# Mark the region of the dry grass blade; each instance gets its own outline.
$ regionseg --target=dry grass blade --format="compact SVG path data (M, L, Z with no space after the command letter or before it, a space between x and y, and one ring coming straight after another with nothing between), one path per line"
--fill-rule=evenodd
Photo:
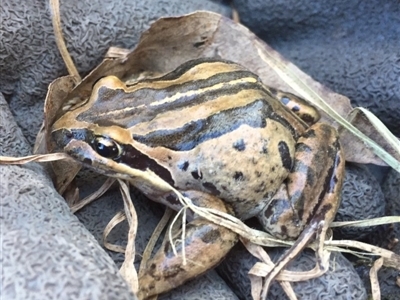
M75 180L68 185L63 194L63 196L66 202L70 208L78 204L81 200L79 194L79 189L76 185L76 184Z
M73 159L70 156L64 153L52 153L50 154L45 154L33 155L22 157L16 157L0 156L0 164L18 165L33 162L48 162L67 159L69 160Z
M253 243L269 247L289 246L294 243L290 241L286 241L274 238L272 236L265 232L253 229L252 229L238 219L231 215L214 209L206 208L202 208L194 205L190 199L185 197L178 191L171 187L171 190L175 192L184 207L190 208L193 212L206 219L217 224L225 227L230 229L239 235L248 239Z
M195 213L204 218L210 221L230 229L239 235L258 245L270 247L285 247L293 245L293 241L287 241L271 238L271 236L264 232L250 228L245 224L231 215L212 209L198 207L193 204L191 200L185 197L178 191L172 187L170 187L171 191L175 192L183 206L187 206L189 208ZM355 241L329 241L324 241L324 249L330 251L348 251L347 248L350 247L363 250L372 254L365 253L368 255L376 255L384 257L384 265L398 269L400 269L400 259L398 255L388 250L370 245L368 244ZM309 245L312 248L318 248L314 242L313 244Z
M281 281L280 283L282 287L282 288L286 294L288 296L289 300L296 300L298 299L293 289L291 284L287 282Z
M237 23L240 23L240 17L238 11L234 8L232 6L232 20Z
M336 227L367 227L381 225L387 224L398 223L400 222L400 216L385 216L387 217L382 217L364 220L351 221L341 222L332 222L330 225L331 228Z
M251 282L251 291L253 298L261 298L262 286L263 286L261 278L266 276L273 268L274 264L268 255L262 247L254 244L242 238L240 239L250 253L257 258L263 262L261 263L256 263L251 269L248 274ZM276 278L290 300L297 300L297 298L290 283L283 281L279 278ZM281 274L286 272L288 271L282 271Z
M108 241L107 243L107 238L111 232L117 225L126 220L126 217L124 212L118 212L108 223L103 231L103 237L102 235L103 243L104 247L109 250L112 251L120 253L125 253L126 249L126 247L109 243Z
M330 241L326 241L325 244L327 250L332 251L338 251L352 253L345 249L349 247L354 248L366 251L368 253L363 253L363 255L375 255L379 256L383 258L383 264L387 267L391 267L400 270L400 256L391 251L365 243L357 241L351 240L339 240L337 241L334 240ZM341 247L339 249L333 247Z
M102 196L105 192L109 190L116 180L117 179L112 178L108 178L98 190L90 195L81 200L80 202L76 204L71 207L71 211L74 213L76 212L85 206L96 200Z
M325 241L322 249L321 242L317 248L315 243L308 246L320 249L320 254L319 254L323 268L320 270L318 265L312 270L307 273L302 272L298 274L293 273L287 275L290 276L286 278L282 276L282 278L295 281L308 279L307 277L312 278L317 277L321 274L322 270L327 270L329 265L329 255L330 251L342 251L356 254L356 252L347 250L347 247L350 247L364 250L370 253L363 253L366 255L375 255L382 256L384 265L400 269L400 257L391 251L360 242L352 241ZM269 238L265 238L263 233L249 228L244 224L239 221L236 221L234 217L225 214L211 209L200 208L193 205L190 200L180 196L185 206L186 205L196 213L205 218L211 221L226 227L229 228L243 237L259 245L270 244ZM252 293L256 294L259 289L256 285L260 284L259 280L253 277L252 280L253 284ZM386 218L386 220L372 220L373 224L379 223L392 222L394 218ZM286 245L291 244L286 241ZM281 277L277 277L277 279L281 279ZM344 248L338 248L337 246L342 247Z
M117 179L120 185L120 189L124 202L124 208L126 217L129 225L128 240L126 249L125 254L125 259L120 269L120 273L127 282L131 289L135 295L137 293L139 288L137 272L134 266L135 254L135 242L138 224L137 215L129 193L129 183L125 183L123 180Z
M283 270L276 276L275 280L282 282L280 283L289 282L293 282L304 281L312 279L317 278L322 275L327 271L325 267L323 271L318 264L311 270L307 271L293 271ZM253 275L261 277L264 277L268 275L274 267L274 264L266 263L264 260L263 262L259 262L255 264L249 272ZM321 261L321 265L329 266L329 255L323 255Z
M53 27L56 43L62 57L67 68L69 74L73 76L76 84L80 82L81 78L77 70L67 49L63 36L61 26L61 22L59 6L59 0L50 0L50 5L52 13L52 21Z
M154 248L156 243L164 229L167 225L173 213L173 210L167 207L162 218L157 225L152 234L149 241L146 246L145 250L143 252L142 260L139 269L139 277L142 275L145 270L147 263L151 256L151 254Z
M380 258L376 260L369 272L371 285L372 296L374 300L378 300L381 299L380 286L379 287L378 272L381 267L382 267L383 263L383 258Z
M249 272L249 276L251 288L251 295L253 300L261 300L262 284L262 278L253 274Z
M182 226L181 236L182 250L182 265L186 265L185 244L183 241L185 240L186 222L186 214L187 206L183 206L180 210L175 216L172 221L168 231L168 236L171 247L175 256L177 256L178 255L176 249L175 244L173 240L173 229L177 223L176 223L180 215L182 214L181 222L179 222L178 226Z
M321 258L326 254L329 261L329 252L324 253L323 248L323 243L325 240L327 228L324 222L318 221L317 222L313 222L304 229L291 248L288 249L279 259L272 270L266 275L264 280L264 284L261 295L262 299L266 299L268 294L269 288L272 282L296 256L311 242L317 232L320 232L317 237L318 245L318 251L315 252L317 260L317 262L322 261L326 261ZM320 269L319 266L315 268L315 272L319 273L321 269L325 272L329 269L324 266ZM322 275L323 273L318 274Z

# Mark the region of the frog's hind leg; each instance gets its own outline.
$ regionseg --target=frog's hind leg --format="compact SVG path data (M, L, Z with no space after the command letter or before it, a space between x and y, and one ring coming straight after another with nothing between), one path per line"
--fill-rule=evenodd
M286 180L281 186L270 202L258 216L260 221L266 230L275 236L285 239L293 239L299 236L306 225L310 223L311 219L320 211L325 221L329 223L333 220L340 202L340 195L344 171L344 156L340 146L338 135L335 129L328 125L323 123L317 123L309 128L297 141L293 165L292 169Z
M265 278L262 297L266 296L271 282L280 271L311 241L317 236L319 248L318 247L317 261L321 260L322 247L329 224L333 219L340 203L340 195L344 173L344 155L341 149L336 130L324 123L312 125L298 141L295 156L294 166L287 180L281 187L269 206L260 213L259 219L266 229L276 236L287 238L296 238L300 234L295 243L278 261L272 271ZM324 267L319 263L318 268Z
M153 258L149 260L145 272L139 276L139 292L138 297L141 299L166 292L203 273L217 265L226 255L238 240L238 236L230 230L224 227L195 216L193 220L186 224L184 245L185 249L186 265L183 265L182 254L182 243L174 240L175 245L178 256L174 254L169 241L165 242L158 251ZM186 197L190 198L196 206L212 208L231 214L231 209L221 200L213 196L199 192L193 191L189 191L182 194ZM182 233L180 232L174 236L180 238ZM169 198L177 196L170 193Z

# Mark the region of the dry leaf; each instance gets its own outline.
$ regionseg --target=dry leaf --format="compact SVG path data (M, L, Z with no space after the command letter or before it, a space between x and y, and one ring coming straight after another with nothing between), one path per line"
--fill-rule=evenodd
M138 45L131 53L113 48L113 52L119 55L110 55L82 81L77 86L68 97L84 99L90 95L93 84L100 78L107 75L114 75L123 80L127 80L133 77L138 77L145 72L152 74L163 74L171 71L186 61L201 57L217 57L237 62L259 75L265 84L288 92L297 93L283 79L278 76L274 68L265 63L263 57L268 56L276 59L295 75L308 85L340 114L345 118L352 109L348 98L333 92L314 80L291 63L283 58L280 54L261 41L245 27L217 14L209 12L198 12L186 16L160 19L153 24L149 30L144 33ZM357 138L350 136L350 142L343 142L348 160L365 163L383 163ZM336 125L329 116L323 114L323 121ZM386 148L385 140L379 142ZM356 148L363 151L352 151Z
M46 97L44 109L44 132L41 132L42 140L37 140L35 149L47 149L47 153L55 152L56 147L48 134L52 125L59 115L65 99L67 99L70 92L74 86L74 78L71 76L64 76L66 77L61 77L53 81L49 86L48 92ZM60 161L52 162L53 172L53 180L57 190L61 195L64 192L80 170L81 166L73 161ZM44 141L47 146L42 146Z
M398 139L391 134L387 129L379 120L375 119L370 120L367 116L364 111L359 108L357 108L349 112L348 121L355 126L362 132L373 140L378 144L383 146L387 152L391 154L395 158L400 161L399 147L400 143ZM373 159L370 157L368 148L363 144L357 143L353 135L347 130L343 128L340 128L340 135L342 143L345 145L346 157L347 161L356 161L360 163L372 163L380 165L385 165L375 154ZM375 125L371 123L375 121ZM388 142L392 139L392 143Z

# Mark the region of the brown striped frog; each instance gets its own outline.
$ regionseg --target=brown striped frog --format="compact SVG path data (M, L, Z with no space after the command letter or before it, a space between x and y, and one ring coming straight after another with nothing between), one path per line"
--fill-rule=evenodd
M87 102L66 112L52 127L52 136L60 148L83 164L109 176L128 180L150 199L178 211L182 207L171 187L188 197L198 206L212 208L231 214L242 220L257 216L266 231L279 238L296 239L312 220L332 221L338 208L344 169L344 158L336 130L329 125L318 122L318 111L300 98L265 86L257 76L236 63L215 59L197 59L183 64L175 70L161 77L134 82L113 76L107 76L97 81ZM140 299L163 293L204 272L219 263L238 240L237 233L192 214L188 220L185 243L187 264L182 266L182 258L173 254L169 243L165 244L148 264L147 272L139 279ZM177 244L178 254L182 246Z

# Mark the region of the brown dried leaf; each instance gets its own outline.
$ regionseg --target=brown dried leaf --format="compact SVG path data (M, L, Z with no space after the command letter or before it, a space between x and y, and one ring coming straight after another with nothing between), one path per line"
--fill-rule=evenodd
M398 139L392 135L380 121L376 119L370 119L361 108L356 108L350 112L347 120L362 132L384 148L385 150L395 158L400 161L399 147L400 143ZM349 131L341 127L340 132L341 140L345 148L346 156L346 160L362 163L373 163L379 165L386 165L381 159L374 154L371 155L369 149L363 144L359 143Z
M67 76L58 78L51 83L50 83L46 97L44 107L44 118L43 123L37 135L34 147L34 154L43 154L53 152L48 149L49 145L49 141L47 133L51 125L55 121L56 115L63 103L63 100L68 96L69 92L73 89L74 85L74 78L71 76Z
M42 139L36 142L36 144L43 143L43 136L45 141L47 152L51 153L56 151L56 146L52 140L50 139L49 132L52 125L57 118L65 100L75 85L73 76L64 76L66 77L61 77L52 82L49 86L48 92L45 100L44 113L44 132L41 133ZM53 173L53 180L58 193L63 194L66 189L75 177L81 168L80 164L70 160L68 161L58 161L52 163ZM43 146L38 146L37 149L43 149Z
M285 65L288 70L307 84L342 116L347 116L352 108L348 98L333 92L316 81L285 59L277 52L264 43L245 27L217 14L209 12L198 12L181 17L165 18L160 19L153 24L149 30L145 32L136 48L128 55L125 51L113 50L111 55L107 58L82 81L78 85L70 94L69 98L78 97L84 99L89 96L94 82L105 75L114 75L124 80L139 76L144 72L152 74L163 74L173 70L181 64L189 60L201 57L218 57L239 63L259 75L265 84L288 92L297 93L283 79L279 77L274 69L266 63L263 57L268 56L278 60L281 64ZM379 163L379 159L359 139L352 136L344 141L345 152L351 161L367 163ZM323 121L336 125L329 116L323 114ZM362 151L352 151L356 147ZM346 147L348 142L352 147Z

